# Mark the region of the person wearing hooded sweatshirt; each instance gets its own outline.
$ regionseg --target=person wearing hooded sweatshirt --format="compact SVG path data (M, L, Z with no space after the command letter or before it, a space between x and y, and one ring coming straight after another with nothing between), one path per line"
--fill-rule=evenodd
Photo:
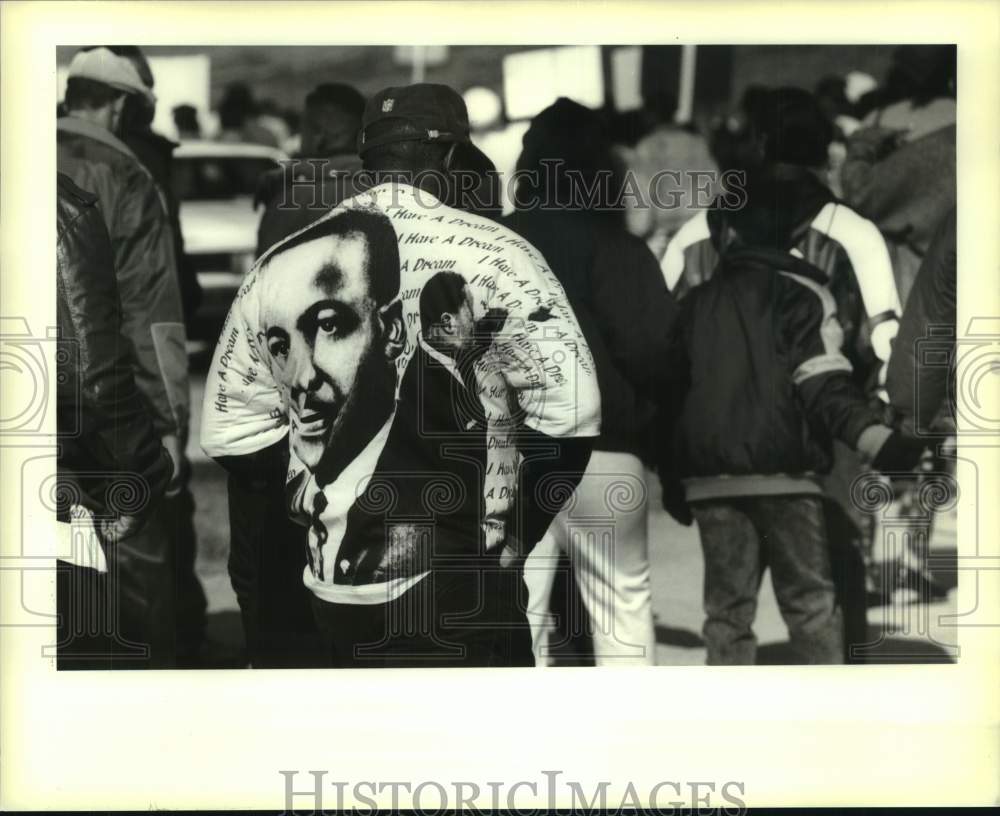
M661 266L667 285L677 298L712 275L720 258L713 237L724 226L731 228L750 243L780 248L798 255L825 273L827 284L837 304L837 316L845 335L844 353L863 377L883 379L902 310L887 247L877 226L837 199L822 180L833 129L812 94L797 88L782 88L769 92L753 124L755 148L761 160L745 170L745 201L729 192L717 198L711 207L700 211L680 229L668 247Z
M659 273L655 258L643 240L627 232L611 143L599 114L563 97L536 116L525 135L518 165L520 183L515 196L516 209L504 222L540 250L565 289L594 356L604 411L601 432L574 500L558 515L527 561L525 570L536 663L544 666L550 659L548 607L560 551L568 553L580 594L591 620L595 659L597 665L653 664L655 643L650 590L643 455L649 451L648 436L657 401L667 382L662 362L667 351L674 304Z
M785 88L767 92L753 120L753 140L759 159L746 169L744 198L724 195L685 224L669 245L661 267L668 286L682 302L714 277L721 260L720 245L735 239L744 245L787 253L816 272L824 303L830 303L829 325L837 324L837 351L847 363L854 385L867 385L869 390L884 377L901 308L885 243L876 226L836 199L821 179L833 130L813 96L802 89ZM862 465L853 431L847 434L833 432L832 471L829 451L814 461L813 491L833 499L824 503L829 527L838 530L829 543L853 557L853 547L844 546L850 540L856 545L863 539L868 520L860 518L850 499L849 487ZM829 624L825 643L809 659L832 660L842 639L833 635ZM863 609L847 608L856 614L848 617L848 642L864 632ZM862 592L838 579L837 596L842 607ZM834 559L833 570L847 572L846 559ZM817 595L827 597L823 588Z

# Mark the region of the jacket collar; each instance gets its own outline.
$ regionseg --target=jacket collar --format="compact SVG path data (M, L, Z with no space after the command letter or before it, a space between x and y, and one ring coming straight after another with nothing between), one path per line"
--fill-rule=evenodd
M430 357L440 364L456 378L462 386L466 385L456 363L452 358L440 352L428 343L424 338L421 332L417 337L419 347Z
M57 119L57 130L82 136L98 141L126 155L136 161L139 161L132 150L123 142L106 129L87 120L72 116L67 116Z

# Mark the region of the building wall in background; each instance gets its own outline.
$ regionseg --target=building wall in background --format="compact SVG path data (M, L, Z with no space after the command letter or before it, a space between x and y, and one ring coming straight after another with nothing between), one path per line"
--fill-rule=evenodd
M354 84L366 95L388 85L409 84L412 74L411 67L396 63L394 46L147 46L150 57L204 53L211 61L209 103L216 106L229 82L246 82L260 99L272 99L281 106L300 107L308 90L323 81L344 81ZM698 51L727 50L721 63L732 66L726 77L714 77L704 87L714 104L734 104L749 84L793 84L812 89L822 77L860 69L881 80L888 68L891 46L841 45L831 46L744 45L736 46L704 46ZM502 57L513 52L537 49L545 46L452 46L445 64L426 67L425 81L448 84L461 91L476 85L491 88L503 97ZM66 46L57 49L57 62L66 66L77 48Z
M306 94L320 82L346 81L368 95L386 86L410 84L414 75L413 67L401 60L396 46L146 46L161 96L155 125L164 135L175 136L170 109L181 102L195 105L207 134L214 129L205 107L216 108L230 82L247 83L257 100L273 100L280 108L300 110ZM893 49L888 46L843 45L831 46L745 45L737 46L713 45L696 48L694 93L691 114L702 127L715 115L733 108L749 85L793 84L812 90L821 78L863 70L880 80L885 74ZM462 92L475 85L493 90L501 100L505 98L504 77L505 64L543 65L537 80L511 72L512 84L526 87L527 95L508 112L533 111L555 90L573 95L572 82L557 83L559 54L504 60L517 52L549 50L552 46L486 46L451 46L443 63L424 66L423 81L447 84ZM638 47L604 46L596 76L609 92L626 96L626 111L646 94L679 89L681 70L681 45ZM503 117L495 127L474 134L474 139L506 176L513 172L527 120L508 122ZM62 75L77 47L58 47L57 58ZM167 79L165 74L192 65L192 70ZM594 105L603 94L598 92L580 100Z
M813 90L820 79L830 75L842 75L854 70L869 73L880 82L885 78L894 46L882 45L812 45L806 46L774 45L733 46L733 65L730 101L737 102L747 86L754 84L775 85L793 85Z

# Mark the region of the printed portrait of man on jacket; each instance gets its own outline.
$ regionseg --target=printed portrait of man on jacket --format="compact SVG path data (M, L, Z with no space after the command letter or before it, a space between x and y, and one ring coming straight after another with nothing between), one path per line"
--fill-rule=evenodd
M599 426L599 400L591 355L563 291L537 252L515 234L486 219L451 209L419 189L391 182L349 200L315 223L277 244L257 262L234 303L215 354L206 389L202 441L207 452L229 468L271 446L287 447L289 513L309 528L309 564L304 573L318 627L327 637L332 666L521 665L533 662L520 582L524 543L535 541L522 517L534 516L533 527L546 524L560 507L544 505L541 480L568 470L558 446L583 450L581 472Z

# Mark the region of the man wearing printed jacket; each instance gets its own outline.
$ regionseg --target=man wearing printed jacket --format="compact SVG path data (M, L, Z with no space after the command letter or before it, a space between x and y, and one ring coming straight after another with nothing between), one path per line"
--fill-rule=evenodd
M117 283L122 306L122 332L133 348L135 382L153 421L154 428L175 465L167 499L130 543L139 554L129 568L143 572L145 589L141 594L157 630L150 635L154 666L172 666L175 660L175 605L174 566L171 551L169 498L180 491L187 465L184 450L188 429L188 384L184 326L173 239L165 206L154 182L130 150L116 135L127 94L151 94L130 62L104 47L78 53L70 64L65 104L68 114L57 122L57 163L59 171L96 196L111 239Z
M203 417L202 447L236 474L247 460L289 457L289 509L309 526L309 564L303 576L335 666L531 665L532 657L520 570L526 542L537 541L580 477L599 429L600 404L592 358L561 287L538 253L514 233L490 221L444 204L457 201L450 171L455 146L470 147L467 115L460 95L441 85L388 88L372 98L366 109L361 138L365 168L394 178L338 206L329 215L272 247L255 265L232 307L209 373ZM421 295L425 284L446 270L464 277L468 300L431 318L443 331L462 330L461 346L479 345L474 364L442 352L441 336L422 337ZM478 411L464 403L478 398ZM417 359L424 369L410 372Z

